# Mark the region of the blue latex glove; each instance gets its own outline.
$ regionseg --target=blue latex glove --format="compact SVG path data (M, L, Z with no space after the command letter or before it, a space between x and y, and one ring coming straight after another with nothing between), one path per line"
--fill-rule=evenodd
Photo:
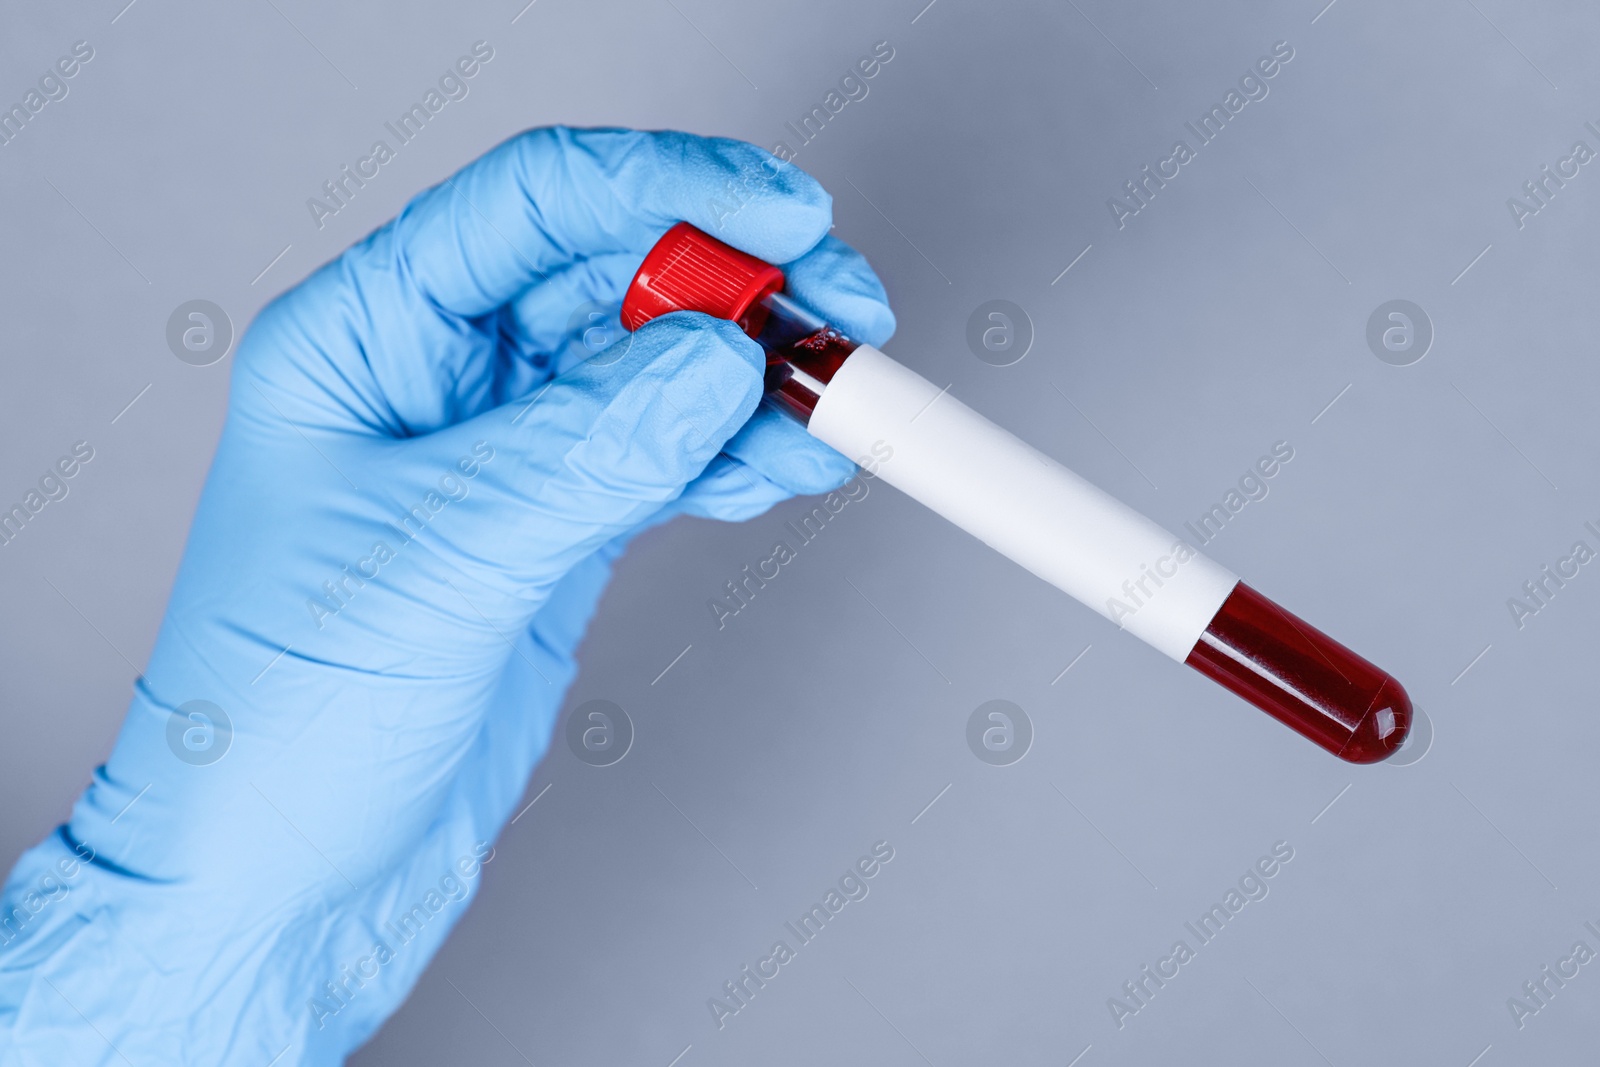
M880 344L894 328L881 285L860 256L828 236L831 200L812 178L747 144L675 134L545 129L518 136L412 202L400 216L263 310L238 350L228 417L157 644L113 752L60 831L22 857L5 888L0 916L0 1065L334 1064L370 1036L403 999L468 902L495 838L548 744L584 629L628 533L678 513L743 520L792 495L835 488L854 466L759 403L763 354L731 324L688 312L661 317L633 334L625 355L571 365L573 309L589 299L616 306L645 251L682 218L763 259L786 264L791 291L856 337ZM209 700L231 719L231 743L217 721L173 717Z

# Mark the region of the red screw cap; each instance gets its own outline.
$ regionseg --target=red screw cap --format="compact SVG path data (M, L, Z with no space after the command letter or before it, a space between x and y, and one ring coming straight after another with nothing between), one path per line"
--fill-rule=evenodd
M630 285L622 306L621 319L625 329L635 330L653 318L674 311L691 310L735 321L752 337L759 332L767 314L759 302L785 285L782 270L721 242L683 221L672 227L648 253Z

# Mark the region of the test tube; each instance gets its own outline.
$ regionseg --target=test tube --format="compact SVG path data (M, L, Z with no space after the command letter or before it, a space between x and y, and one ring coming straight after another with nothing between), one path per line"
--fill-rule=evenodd
M715 240L687 223L678 223L648 253L623 302L622 323L632 331L658 315L680 310L697 310L735 321L767 351L766 400L847 457L871 463L876 475L1177 661L1187 664L1345 761L1362 764L1380 761L1401 747L1410 727L1413 706L1403 688L1390 675L1267 598L1178 537L998 426L872 346L858 344L785 293L782 270Z

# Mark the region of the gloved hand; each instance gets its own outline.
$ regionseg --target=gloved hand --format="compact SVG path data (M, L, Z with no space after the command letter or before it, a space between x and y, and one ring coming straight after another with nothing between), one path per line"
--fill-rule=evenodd
M412 202L400 216L264 309L238 348L227 421L155 649L111 756L58 832L23 857L6 885L0 917L0 1065L337 1064L396 1008L466 906L494 840L547 746L583 631L626 536L676 513L739 520L794 494L828 491L855 468L759 403L763 354L734 325L689 312L663 316L633 334L624 355L563 367L573 309L590 300L615 306L652 242L681 218L787 270L790 289L849 333L877 345L894 329L882 287L861 257L829 236L831 199L810 177L745 143L668 133L542 129L514 138Z

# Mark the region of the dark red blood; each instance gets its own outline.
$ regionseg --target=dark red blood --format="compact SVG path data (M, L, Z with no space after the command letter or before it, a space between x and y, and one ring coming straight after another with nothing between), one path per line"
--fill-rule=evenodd
M1233 590L1185 662L1343 760L1362 764L1380 761L1400 747L1410 727L1413 706L1404 690L1392 676L1240 582Z
M852 352L858 347L857 343L831 327L826 327L797 341L768 349L765 388L770 399L804 424L808 422L821 395L821 388L827 385Z

